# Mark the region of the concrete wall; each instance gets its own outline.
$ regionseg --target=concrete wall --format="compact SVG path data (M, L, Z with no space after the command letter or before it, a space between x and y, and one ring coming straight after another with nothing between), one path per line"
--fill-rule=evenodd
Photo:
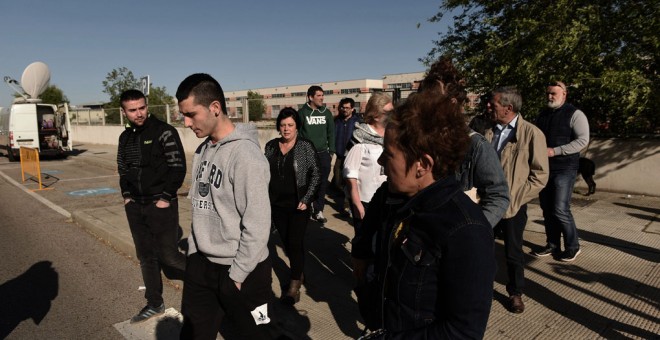
M96 144L117 145L119 136L124 130L124 126L106 126L72 125L72 137L74 145L81 144ZM193 153L203 140L198 138L190 129L181 127L176 127L182 142L184 149L187 153ZM259 140L262 150L265 145L265 143L279 135L273 128L263 129L259 128Z
M660 196L660 178L657 173L660 169L660 139L656 138L648 139L626 139L610 138L606 139L594 138L584 155L594 161L596 165L596 173L594 177L598 190L654 196ZM587 187L579 176L578 187Z
M660 170L660 139L601 139L597 138L592 140L584 155L594 161L596 165L596 174L594 178L597 184L597 190L654 196L660 196L660 180L656 172ZM116 145L119 134L124 130L122 126L96 126L72 125L72 135L74 144L103 144ZM201 142L190 129L182 128L177 128L186 152L193 153ZM267 129L259 129L259 141L262 149L266 142L279 135L272 127ZM584 181L578 175L578 181L576 185L580 188L586 188Z

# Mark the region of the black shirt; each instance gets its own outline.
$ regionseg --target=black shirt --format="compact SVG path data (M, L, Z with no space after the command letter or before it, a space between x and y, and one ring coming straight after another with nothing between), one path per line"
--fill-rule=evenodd
M298 205L296 187L296 183L293 162L293 154L291 150L284 155L279 150L276 152L275 159L270 164L271 177L269 189L271 200L271 204L276 207L287 208L296 208Z

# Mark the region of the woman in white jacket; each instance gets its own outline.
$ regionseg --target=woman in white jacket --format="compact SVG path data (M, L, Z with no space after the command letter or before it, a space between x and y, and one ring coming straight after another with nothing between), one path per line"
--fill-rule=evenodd
M376 91L368 101L364 115L364 123L357 123L349 146L349 151L344 162L343 175L346 180L347 194L350 198L353 221L353 225L356 231L360 228L362 220L371 198L375 192L386 179L382 168L377 162L383 150L383 138L388 115L393 109L392 99L387 94Z

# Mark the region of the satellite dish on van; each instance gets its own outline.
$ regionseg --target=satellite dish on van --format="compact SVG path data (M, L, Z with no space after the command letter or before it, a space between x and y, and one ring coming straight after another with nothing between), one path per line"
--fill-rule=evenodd
M45 91L49 84L50 80L50 72L48 66L42 62L34 62L27 66L22 75L21 80L21 86L23 89L31 98L36 99Z

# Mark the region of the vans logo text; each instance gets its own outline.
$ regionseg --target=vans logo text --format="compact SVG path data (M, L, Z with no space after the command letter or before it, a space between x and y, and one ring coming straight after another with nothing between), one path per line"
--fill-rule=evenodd
M309 116L311 117L306 117L307 123L310 125L321 125L326 124L326 120L325 117L315 117Z

